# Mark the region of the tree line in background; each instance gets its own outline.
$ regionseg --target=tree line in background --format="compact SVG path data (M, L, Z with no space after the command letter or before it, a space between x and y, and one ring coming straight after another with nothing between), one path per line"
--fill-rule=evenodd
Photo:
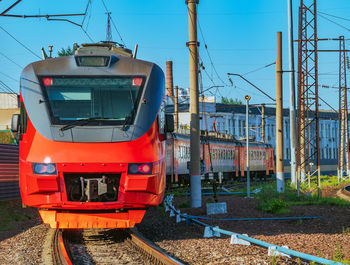
M243 105L243 102L237 98L233 99L234 98L222 97L221 99L221 103L224 104L239 105Z

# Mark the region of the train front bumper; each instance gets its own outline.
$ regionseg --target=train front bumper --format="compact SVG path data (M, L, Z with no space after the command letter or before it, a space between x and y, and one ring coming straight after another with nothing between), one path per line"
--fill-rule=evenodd
M165 184L165 175L163 169L153 172L149 172L152 174L136 175L128 174L128 163L90 163L86 164L82 163L62 163L54 164L58 167L55 175L42 175L34 174L32 163L26 162L21 162L20 169L20 182L23 202L27 205L33 207L50 209L99 210L116 210L140 208L144 208L157 205L161 202L164 194ZM165 165L161 165L157 168L165 168Z

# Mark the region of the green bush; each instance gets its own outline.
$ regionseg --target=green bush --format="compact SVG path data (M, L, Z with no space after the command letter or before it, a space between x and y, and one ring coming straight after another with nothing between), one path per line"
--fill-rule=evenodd
M0 143L9 144L13 144L15 143L15 139L11 133L12 132L6 131L0 131Z
M257 208L262 211L276 214L277 213L285 213L289 211L286 208L288 205L284 200L276 198L274 198L272 199L259 201Z

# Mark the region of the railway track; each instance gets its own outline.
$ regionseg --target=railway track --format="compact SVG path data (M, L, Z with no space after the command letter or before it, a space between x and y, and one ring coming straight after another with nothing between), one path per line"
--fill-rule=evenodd
M171 257L161 249L156 246L151 242L138 233L136 229L126 230L114 229L110 230L100 229L72 230L60 230L56 229L52 235L51 252L52 264L57 265L68 265L72 264L77 265L84 264L162 264L166 265L175 264L183 264L183 263Z

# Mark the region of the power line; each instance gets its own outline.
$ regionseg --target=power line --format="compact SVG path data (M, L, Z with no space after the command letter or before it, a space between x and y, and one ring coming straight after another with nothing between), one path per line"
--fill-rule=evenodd
M14 78L2 72L0 72L0 74L1 74L12 80L16 82L17 82L19 81Z
M0 84L4 86L2 87L5 87L7 91L9 91L11 93L17 94L13 91L15 90L13 90L7 85L2 81L0 79Z
M24 67L20 65L7 56L1 52L0 53L1 55L10 61L14 64L18 66L19 68L23 69Z
M8 93L13 97L16 99L17 99L17 93L15 92L8 86L2 81L0 79L0 84L3 88L1 90L6 93Z
M335 24L340 27L347 30L348 31L350 31L350 29L332 20L320 14L319 15L319 16L328 21L334 24Z
M81 26L83 27L85 21L88 11L89 6L91 2L91 0L88 0L88 1L84 14L85 14L82 21Z
M205 47L204 45L206 51L208 55L208 57L211 63L211 65L218 78L223 84L227 85L219 75L213 62L207 46L207 44L205 40L203 32L199 22L199 20L196 22L198 23L198 27L199 27L202 38L205 45Z
M276 62L272 62L274 63L271 63L262 67L260 67L254 70L248 72L242 75L244 76L251 73L256 72L263 69L275 64L276 64Z
M80 27L82 30L90 40L91 42L95 42L93 40L87 32L83 27Z
M125 46L125 43L121 35L114 22L114 19L111 17L112 24L118 35L120 39L124 46ZM105 8L107 13L111 13L110 12L107 7L104 1L105 0L101 0Z
M28 51L38 58L40 59L42 58L38 55L25 45L14 37L14 36L7 31L1 26L0 25L0 29L1 29L6 33L13 39Z
M350 19L345 18L333 15L323 12L318 11L317 13L329 16L340 19L347 21L350 21Z

